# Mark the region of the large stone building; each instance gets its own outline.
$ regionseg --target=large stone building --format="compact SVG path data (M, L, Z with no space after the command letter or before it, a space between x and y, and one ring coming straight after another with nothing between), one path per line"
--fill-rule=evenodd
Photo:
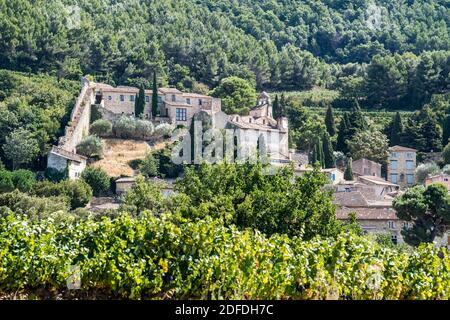
M217 112L221 111L221 100L219 99L204 95L192 93L184 93L175 88L158 88L158 116L156 120L173 124L189 126L194 115L200 111L204 111L212 115ZM116 87L100 83L90 83L95 89L95 99L98 106L109 114L115 116L125 115L134 116L135 112L135 99L139 92L139 88L122 86ZM144 119L152 119L152 90L145 90L145 98Z
M272 163L288 163L290 158L289 143L288 137L289 133L288 119L285 117L273 118L272 104L269 96L265 91L258 97L256 105L250 111L249 115L245 116L235 114L229 115L225 128L235 130L238 142L241 147L241 151L244 155L249 155L257 150L259 145L266 145L267 149L267 155ZM216 126L220 129L220 124Z
M393 183L405 187L411 186L415 184L416 180L415 172L416 166L416 156L417 150L401 146L394 146L388 149L389 153L389 161L387 171L388 180Z

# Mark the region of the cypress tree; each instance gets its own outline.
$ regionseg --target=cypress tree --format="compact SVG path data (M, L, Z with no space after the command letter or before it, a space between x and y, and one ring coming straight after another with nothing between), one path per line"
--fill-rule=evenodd
M319 161L321 165L321 168L325 168L325 162L324 157L325 159L323 145L321 138L320 140L319 138L318 143L319 157Z
M278 95L276 95L272 107L273 113L273 117L276 119L280 117L280 108Z
M399 112L397 112L393 118L390 124L387 128L386 132L385 132L389 139L390 146L393 146L401 144L401 138L403 131L403 126L401 116Z
M138 96L136 93L134 103L134 110L135 116L137 116L139 111L138 100Z
M138 117L142 117L145 107L145 91L142 85L139 90L139 94L136 96L135 101L135 116Z
M349 125L348 130L349 128L350 137L354 135L358 130L365 129L367 125L365 118L363 114L359 105L357 105L353 107L348 119L349 121Z
M318 160L318 151L317 144L318 143L314 144L313 150L312 152L311 159L310 163L313 165L315 165Z
M155 117L158 115L158 88L157 83L156 72L154 72L153 77L152 97L152 116Z
M328 134L332 137L337 133L337 129L335 123L334 117L333 110L331 106L329 106L326 113L325 122Z
M345 112L339 126L339 130L337 140L336 147L337 149L345 154L349 152L348 147L346 141L350 137L349 130L349 125L350 127L349 121L349 117L347 112Z
M443 125L443 139L442 143L445 147L448 144L450 136L450 114L449 116L448 114L444 120Z
M283 92L281 95L279 106L278 116L281 117L282 117L286 116L286 112L287 100Z
M346 169L344 173L344 179L347 181L353 181L354 177L353 178L352 163L352 158L349 158L347 164Z
M334 168L336 165L336 160L333 151L333 149L329 134L328 133L324 133L323 138L323 143L324 163L324 168Z

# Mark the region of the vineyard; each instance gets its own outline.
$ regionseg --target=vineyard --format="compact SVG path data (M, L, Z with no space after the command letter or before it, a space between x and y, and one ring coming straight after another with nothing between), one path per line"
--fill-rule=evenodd
M306 91L298 91L274 92L270 94L273 96L277 95L279 96L283 95L293 101L307 108L311 114L315 114L321 118L325 118L326 111L328 106L332 106L336 104L336 100L340 97L338 91L316 88L315 89ZM365 117L375 124L377 128L382 130L393 118L397 111L393 110L389 110L381 109L383 110L366 109L362 111ZM350 111L351 107L344 108L334 106L334 114L340 119L346 111ZM408 119L413 115L413 111L398 110L403 119Z
M149 212L136 217L123 213L114 218L102 217L98 222L88 219L62 220L55 216L40 220L30 220L26 216L5 212L0 219L0 299L18 295L27 298L54 298L60 293L65 297L138 299L450 299L450 258L447 252L424 245L412 251L401 251L384 247L366 238L348 234L326 239L317 238L307 241L276 234L269 238L254 230L240 231L233 226L227 228L220 222L209 217L194 221L185 220L175 215L164 214L157 218ZM81 277L80 290L67 290L67 280L77 276L73 270L78 270Z

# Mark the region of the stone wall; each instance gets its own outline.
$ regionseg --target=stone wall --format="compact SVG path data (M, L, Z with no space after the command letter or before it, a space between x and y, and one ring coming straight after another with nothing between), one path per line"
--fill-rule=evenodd
M89 134L91 106L95 101L94 92L88 79L83 78L81 91L71 115L71 119L65 130L65 135L60 138L58 147L59 147L67 151L76 153L76 146L82 141L85 136Z

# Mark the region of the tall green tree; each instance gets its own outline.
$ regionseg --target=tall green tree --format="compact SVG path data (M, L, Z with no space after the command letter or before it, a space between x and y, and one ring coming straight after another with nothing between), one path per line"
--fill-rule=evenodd
M210 93L213 97L222 98L222 108L225 113L247 115L251 109L255 104L257 96L255 87L250 81L234 76L232 76L221 80L220 84Z
M141 86L139 90L139 94L136 96L135 101L135 116L138 117L143 117L143 115L145 108L145 90L143 86Z
M82 178L92 189L93 195L97 197L107 195L110 189L110 185L111 183L110 178L107 173L107 172L102 169L93 167L89 167L84 170L82 174Z
M336 167L336 160L333 151L333 149L329 134L328 133L324 133L323 138L323 142L324 164L324 168L332 168Z
M326 113L325 122L328 134L332 137L337 133L337 129L336 126L333 112L333 108L330 106L329 105Z
M344 174L344 179L347 181L353 181L354 179L352 167L352 158L349 158L347 161L347 165Z
M342 152L345 154L349 152L349 149L347 144L347 140L351 138L349 116L347 112L345 112L341 120L339 126L339 130L336 145L337 150Z
M158 104L158 87L156 73L155 71L153 74L152 94L152 114L153 118L157 116L158 116L158 109L159 111Z
M308 239L318 235L331 236L340 229L336 223L335 209L332 204L330 192L323 189L327 182L327 178L316 169L299 177L295 178L291 167L280 168L272 175L264 175L262 163L252 164L229 164L225 163L210 165L205 163L198 166L191 166L186 168L184 178L179 180L176 184L176 191L187 196L189 200L189 208L182 210L182 214L190 218L209 216L219 219L227 225L233 224L240 228L255 228L268 235L275 233L281 233Z
M280 107L280 103L278 95L278 93L275 97L274 101L272 105L273 113L273 117L276 119L280 117L281 113Z
M369 127L367 130L361 130L356 133L351 139L347 140L347 144L350 152L353 159L357 160L362 158L366 158L373 161L383 164L387 164L388 156L389 156L388 149L388 141L386 136L382 132L378 130L373 127Z
M391 146L400 145L401 143L401 138L403 134L403 125L400 113L396 111L396 113L389 124L387 125L385 129L385 133L389 140L389 145Z
M397 216L402 220L412 223L412 228L403 228L402 234L405 241L412 245L418 245L423 242L430 243L434 241L437 236L443 235L450 221L450 197L447 188L442 184L436 183L426 187L422 186L418 186L409 189L402 195L394 199L393 206L397 212Z
M6 138L6 140L3 146L3 150L6 157L10 162L14 170L18 168L23 165L30 164L35 160L38 155L39 151L39 146L37 141L31 132L25 129L17 129L9 134Z
M449 143L450 135L450 115L447 115L444 119L442 128L443 130L442 141L443 145L447 145L448 141Z
M319 155L319 161L321 165L321 168L324 168L325 166L325 158L324 154L323 143L321 139L319 138L317 143L318 147Z

